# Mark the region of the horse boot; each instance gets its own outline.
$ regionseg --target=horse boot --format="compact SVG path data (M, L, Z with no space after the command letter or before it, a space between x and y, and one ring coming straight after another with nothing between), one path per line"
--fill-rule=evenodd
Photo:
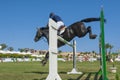
M89 37L90 39L94 39L98 36L96 34L92 34L92 31L90 26L89 25L87 29L89 33Z
M44 58L41 62L43 67L44 66L45 66L47 62L46 58L45 60Z
M90 34L90 39L94 39L98 36L95 34L91 35Z
M50 52L46 53L45 57L41 62L43 66L45 66L49 58L49 53Z

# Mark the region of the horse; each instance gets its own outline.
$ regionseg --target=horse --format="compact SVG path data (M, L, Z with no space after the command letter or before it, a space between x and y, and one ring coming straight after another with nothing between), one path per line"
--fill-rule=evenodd
M84 19L80 21L78 21L72 24L65 29L65 30L60 36L69 42L74 38L76 37L80 38L84 37L88 32L89 34L89 38L92 39L94 39L98 36L96 34L92 34L92 31L91 26L88 26L87 29L84 23L84 22L88 23L86 22L100 21L100 18L87 18L85 19ZM47 26L48 27L44 27L38 28L34 39L35 42L39 41L42 37L45 37L47 40L49 46L49 27ZM44 59L40 62L44 65L46 64L49 57L49 52L47 52ZM59 40L58 40L57 44L58 48L65 45L65 43L64 43Z

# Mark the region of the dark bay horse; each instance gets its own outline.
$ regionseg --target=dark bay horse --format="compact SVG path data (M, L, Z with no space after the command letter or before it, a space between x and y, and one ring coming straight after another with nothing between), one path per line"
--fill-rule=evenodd
M86 29L86 25L85 27L84 22L101 21L100 20L100 18L88 18L84 19L80 21L74 23L67 27L64 33L61 34L62 38L63 38L69 42L70 41L74 38L77 37L81 38L84 37L88 32L89 34L89 38L91 39L95 39L97 35L96 34L92 34L92 31L90 26L89 25ZM39 41L41 37L45 37L47 39L48 45L49 43L49 27L42 27L38 29L36 35L34 39L35 42ZM46 55L44 59L42 60L42 64L45 65L49 57L49 53L50 52L46 53ZM58 40L58 48L64 45L66 44Z

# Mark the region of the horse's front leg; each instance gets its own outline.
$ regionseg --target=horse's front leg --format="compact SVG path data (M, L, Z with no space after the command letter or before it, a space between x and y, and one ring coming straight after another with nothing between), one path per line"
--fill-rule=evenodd
M44 67L47 62L49 58L49 52L47 52L44 59L41 61L41 62Z
M96 34L92 34L92 31L90 26L87 27L87 32L89 33L89 37L90 39L94 39L98 36Z

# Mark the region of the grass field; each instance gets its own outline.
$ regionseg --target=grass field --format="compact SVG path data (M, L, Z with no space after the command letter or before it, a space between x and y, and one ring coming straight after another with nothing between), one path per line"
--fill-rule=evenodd
M15 63L11 62L12 63L0 63L0 80L45 80L48 75L48 63L45 67L41 66L40 62L19 62ZM84 73L80 75L76 75L74 74L70 75L66 74L68 72L72 70L72 62L63 62L59 61L58 64L59 65L58 70L60 77L64 80L98 80L100 76L101 75L97 74L98 71L100 67L99 62L77 62L77 67L79 72L80 71ZM112 63L107 63L107 75L109 79L110 80L116 80L115 78L116 74L112 73L109 72L109 67L112 66ZM115 62L115 66L117 66L117 72L120 77L120 62Z

